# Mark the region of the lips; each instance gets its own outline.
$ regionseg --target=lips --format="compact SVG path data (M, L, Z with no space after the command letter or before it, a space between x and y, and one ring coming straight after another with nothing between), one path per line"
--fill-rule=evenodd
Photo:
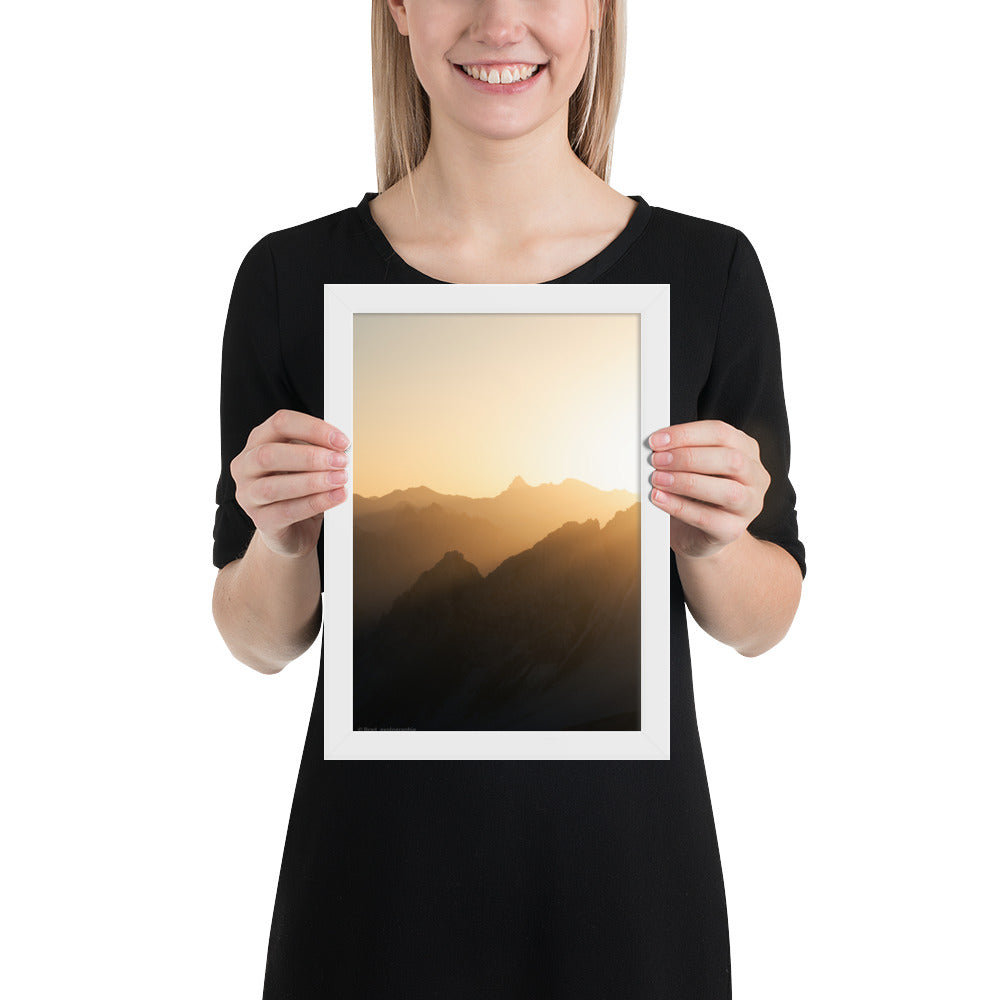
M452 64L456 70L468 84L485 93L504 94L519 94L534 86L536 82L544 73L547 67L546 63L530 64L509 62ZM512 66L530 66L537 65L537 70L527 78L506 83L500 82L492 83L469 75L464 66L474 66L488 71L495 70L498 78L503 71L507 70L506 76L510 76Z

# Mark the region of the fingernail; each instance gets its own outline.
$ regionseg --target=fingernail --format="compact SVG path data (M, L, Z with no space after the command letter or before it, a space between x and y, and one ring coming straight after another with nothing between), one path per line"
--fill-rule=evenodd
M331 445L335 448L342 451L348 450L350 446L350 442L346 435L338 430L330 434Z

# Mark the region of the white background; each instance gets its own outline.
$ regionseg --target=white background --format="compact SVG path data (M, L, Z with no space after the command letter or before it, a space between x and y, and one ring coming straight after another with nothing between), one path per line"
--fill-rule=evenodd
M274 890L318 663L318 645L278 676L262 677L231 659L210 618L221 335L235 272L260 235L350 206L375 187L367 3L201 3L24 5L5 23L3 220L5 681L2 711L5 817L1 992L8 996L227 997L259 997ZM996 996L996 694L996 441L991 394L996 352L995 78L986 4L723 2L678 5L632 0L625 95L611 181L617 191L744 230L763 261L781 330L800 524L810 566L799 616L784 643L749 661L692 630L696 696L729 897L736 998Z

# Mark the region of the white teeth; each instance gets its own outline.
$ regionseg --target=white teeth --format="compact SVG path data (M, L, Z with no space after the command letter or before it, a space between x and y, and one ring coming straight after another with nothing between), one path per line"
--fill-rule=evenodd
M471 77L493 84L507 84L530 78L538 69L538 65L518 64L509 67L505 66L501 72L494 68L480 67L473 65L463 65L462 69Z

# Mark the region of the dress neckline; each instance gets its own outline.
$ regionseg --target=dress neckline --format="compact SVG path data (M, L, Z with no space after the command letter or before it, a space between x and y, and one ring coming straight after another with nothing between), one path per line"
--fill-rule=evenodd
M637 203L624 229L606 246L593 257L566 273L543 283L587 283L606 271L619 260L644 230L652 215L652 208L641 195L631 195L630 199ZM377 196L378 192L366 192L356 208L365 231L387 266L387 277L390 270L402 276L404 282L421 282L453 284L430 276L414 268L398 255L374 219L368 203Z

